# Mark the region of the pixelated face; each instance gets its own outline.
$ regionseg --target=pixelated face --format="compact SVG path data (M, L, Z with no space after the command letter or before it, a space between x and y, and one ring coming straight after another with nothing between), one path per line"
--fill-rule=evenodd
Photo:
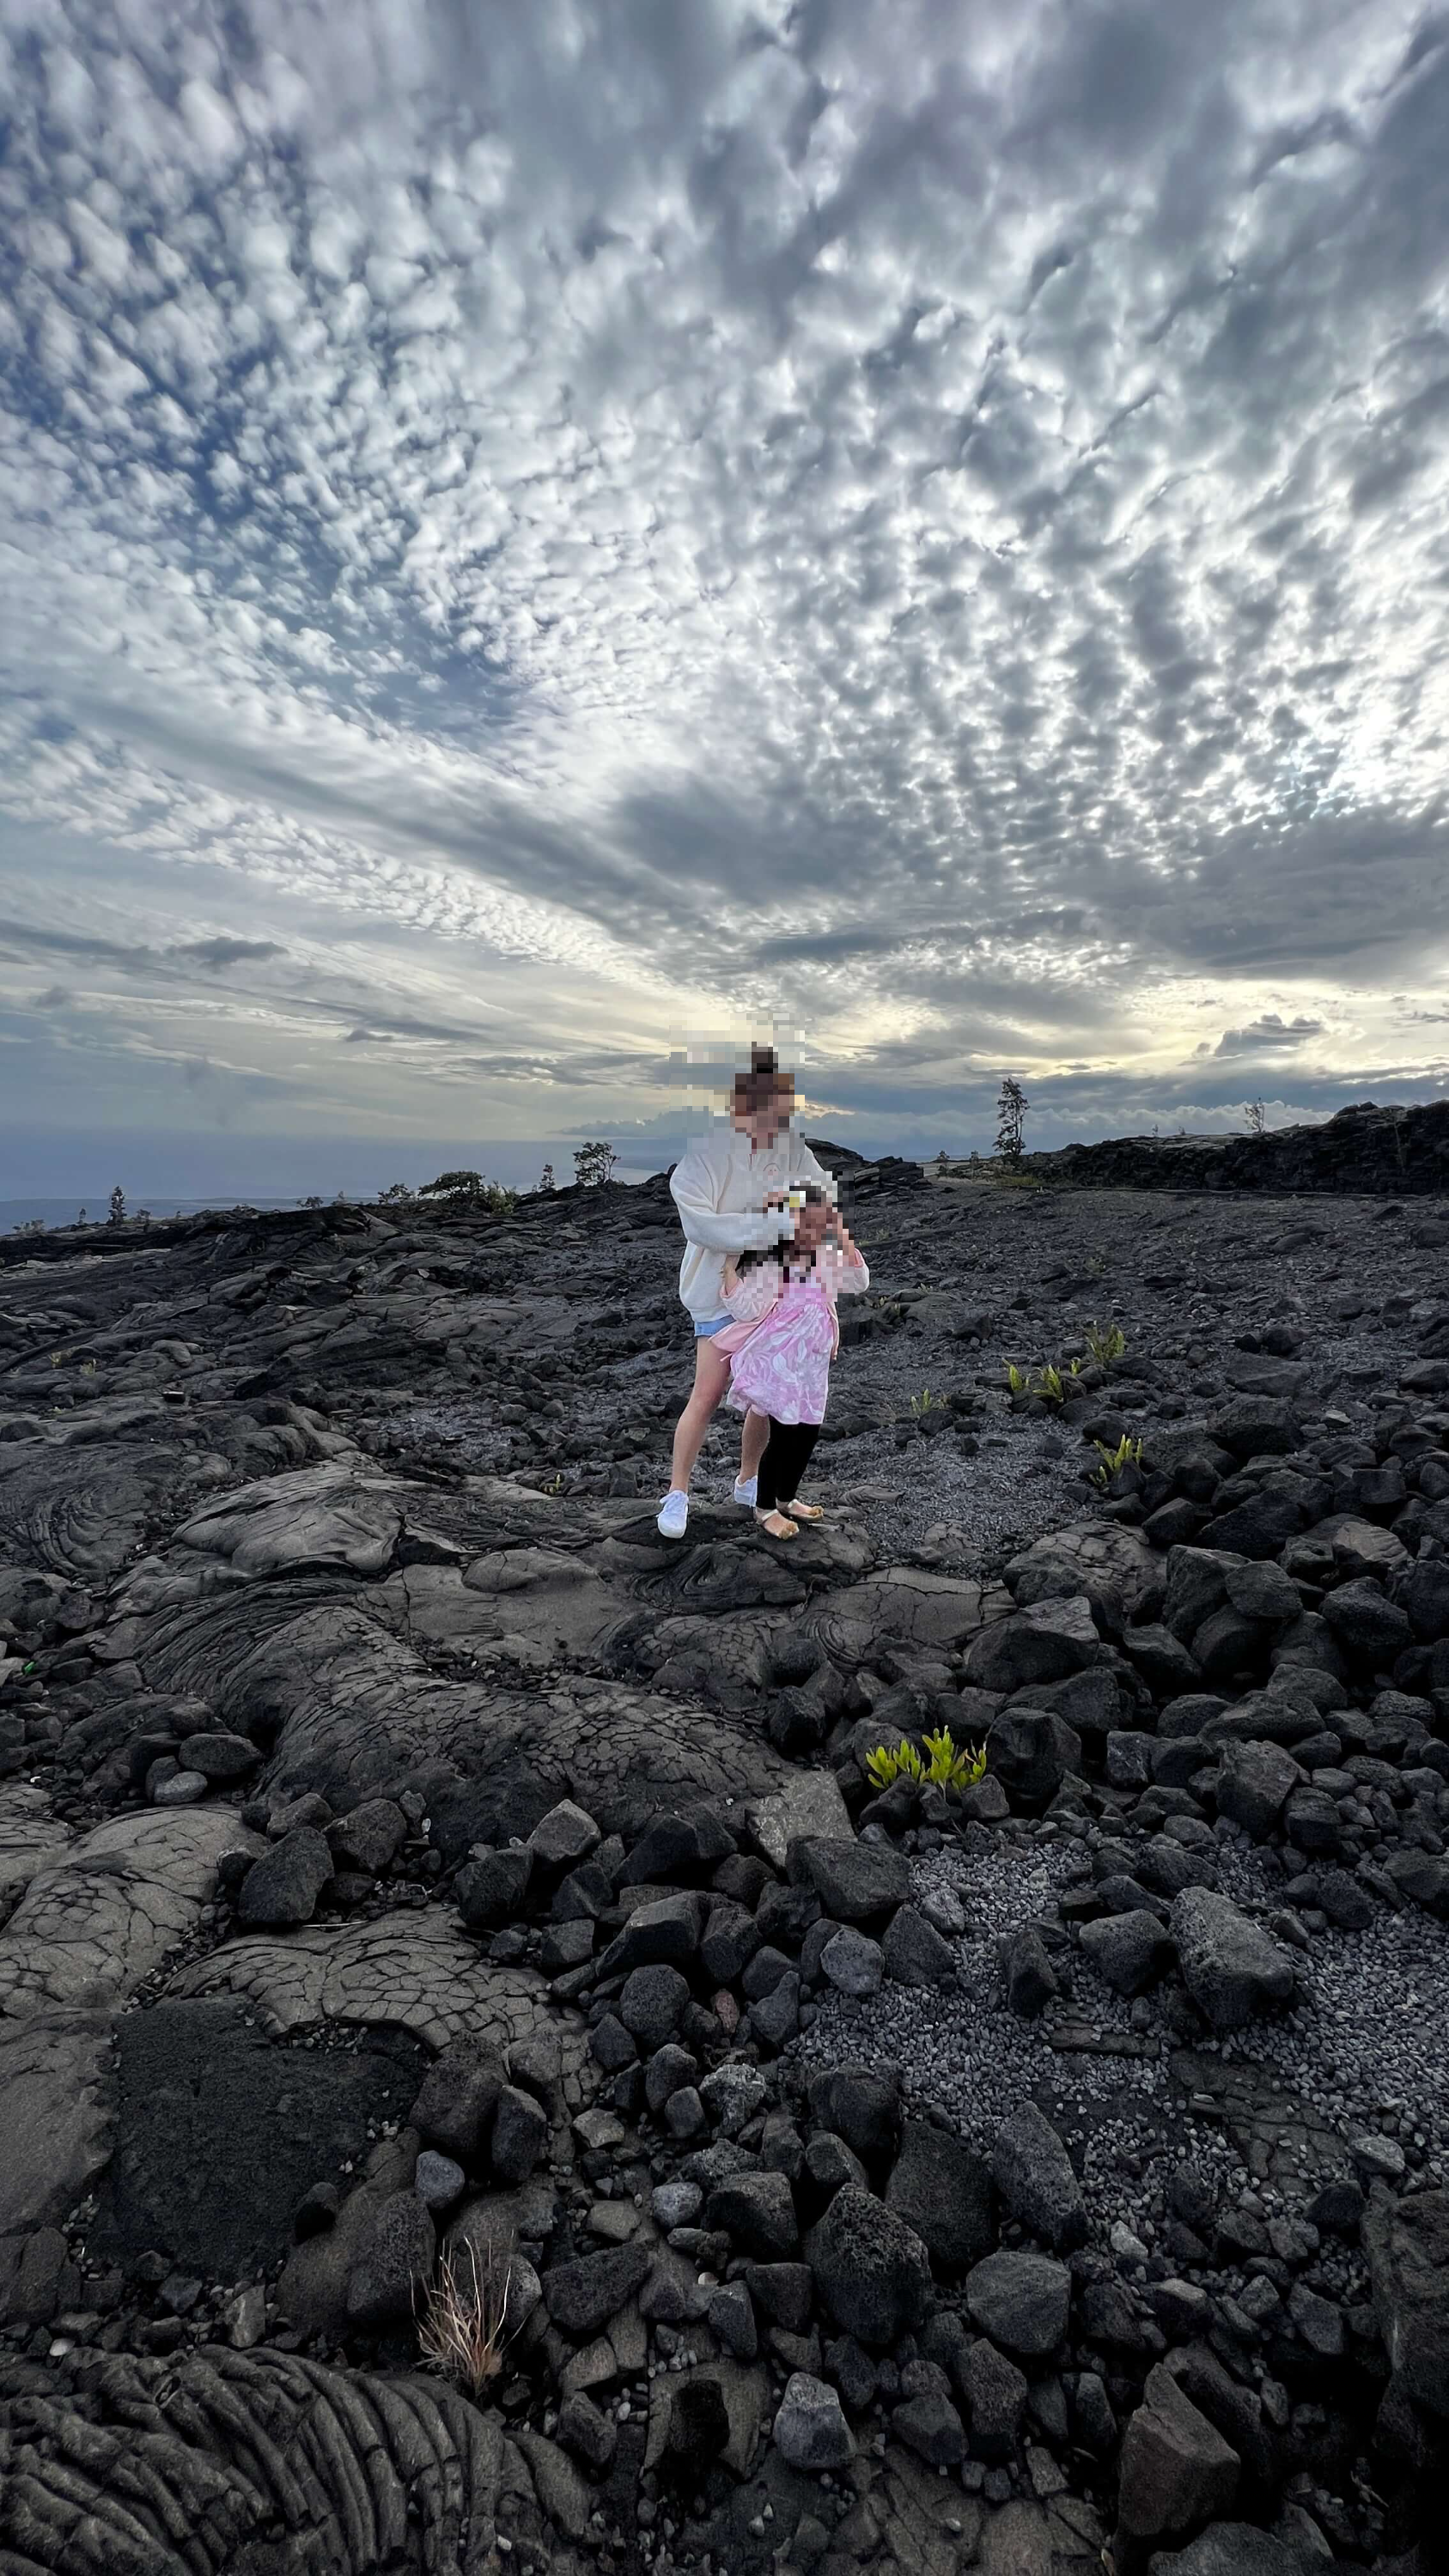
M831 1212L827 1204L807 1202L798 1210L795 1220L795 1241L802 1250L813 1251L824 1241Z
M756 1146L765 1147L771 1144L793 1114L794 1104L793 1086L786 1077L767 1099L751 1101L747 1091L737 1089L732 1104L732 1121L737 1129L748 1134Z

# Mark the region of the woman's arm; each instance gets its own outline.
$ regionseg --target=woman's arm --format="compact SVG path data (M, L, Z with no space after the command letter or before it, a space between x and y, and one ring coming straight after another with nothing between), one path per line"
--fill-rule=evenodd
M737 1321L754 1322L763 1319L777 1300L781 1289L780 1267L777 1261L769 1260L752 1266L742 1274L737 1274L733 1285L729 1284L727 1271L724 1298L727 1309Z
M792 1230L793 1221L787 1213L722 1212L715 1206L715 1183L704 1156L692 1152L683 1157L671 1177L670 1187L687 1241L713 1251L728 1253L748 1248L768 1249Z

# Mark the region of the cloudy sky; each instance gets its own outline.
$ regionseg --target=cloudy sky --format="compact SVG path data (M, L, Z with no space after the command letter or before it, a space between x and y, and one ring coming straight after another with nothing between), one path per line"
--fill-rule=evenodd
M1189 10L1072 0L9 0L5 0L0 12L0 681L0 1190L97 1186L120 1154L140 1190L421 1178L434 1151L487 1165L606 1133L645 1169L677 1138L697 1064L753 1027L790 1040L816 1127L859 1144L985 1145L1002 1072L1026 1082L1030 1141L1240 1119L1259 1096L1276 1122L1359 1098L1432 1097L1449 1082L1449 510L1449 22L1394 0L1213 0Z

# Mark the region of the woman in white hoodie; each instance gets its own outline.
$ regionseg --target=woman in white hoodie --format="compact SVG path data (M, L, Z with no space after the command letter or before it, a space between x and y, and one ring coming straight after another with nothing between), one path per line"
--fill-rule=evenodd
M680 1296L693 1321L696 1344L695 1386L675 1431L670 1488L657 1515L661 1535L681 1538L687 1527L689 1482L708 1424L730 1383L730 1360L712 1348L713 1338L733 1322L723 1300L723 1270L728 1255L747 1249L766 1250L792 1233L794 1220L784 1205L788 1186L806 1179L829 1188L829 1178L791 1123L794 1101L793 1078L778 1067L773 1048L753 1047L749 1072L737 1074L731 1100L730 1131L701 1138L677 1164L670 1183L687 1241L680 1277ZM752 1411L745 1418L735 1499L749 1508L755 1505L757 1469L770 1431L767 1417Z

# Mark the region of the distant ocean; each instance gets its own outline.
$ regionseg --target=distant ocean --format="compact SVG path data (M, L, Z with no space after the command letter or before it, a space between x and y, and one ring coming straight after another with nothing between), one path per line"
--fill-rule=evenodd
M98 1192L93 1200L75 1197L0 1199L0 1236L39 1218L48 1229L74 1226L83 1207L88 1225L105 1223L110 1190ZM128 1197L128 1214L134 1216L144 1207L156 1219L206 1211L225 1211L237 1206L260 1210L290 1209L304 1205L304 1199L293 1197L236 1196L223 1193L207 1198L178 1198L164 1193L151 1198ZM629 1185L637 1185L650 1177L650 1171L620 1166L614 1179ZM347 1192L347 1203L361 1203Z
M0 1200L0 1233L11 1231L18 1226L39 1219L50 1229L75 1225L83 1207L90 1226L105 1221L110 1192L99 1193L93 1202L73 1198L40 1198ZM283 1208L301 1204L295 1199L249 1199L242 1203L226 1196L212 1199L178 1199L161 1195L150 1201L141 1201L128 1206L128 1213L135 1215L143 1204L153 1218L171 1217L210 1208L225 1208L239 1203L258 1208Z

